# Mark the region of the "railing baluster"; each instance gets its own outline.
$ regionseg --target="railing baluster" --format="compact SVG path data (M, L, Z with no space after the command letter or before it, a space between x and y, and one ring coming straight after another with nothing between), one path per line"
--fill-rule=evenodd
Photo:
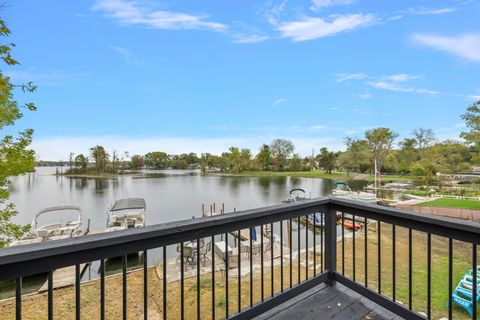
M320 247L321 253L320 251L321 263L321 272L323 273L325 269L324 268L324 260L325 262L324 255L324 233L325 223L324 214L322 211L321 216L321 227L320 242Z
M211 244L212 264L212 311L212 320L216 319L215 318L215 286L216 288L215 281L215 236L212 236L211 240Z
M238 233L238 254L238 281L237 279L238 285L238 289L237 287L238 292L237 297L238 295L238 313L240 313L242 308L241 303L241 239L240 237L241 231L239 228Z
M180 248L180 275L180 316L182 320L184 319L184 267L185 269L184 260L184 243L182 242L181 241Z
M21 320L22 318L22 277L18 277L15 282L16 302L16 320Z
M392 295L393 301L396 301L396 225L393 224L392 227Z
M163 246L163 280L163 319L166 320L167 318L167 253L166 246Z
M229 285L228 281L229 275L229 260L228 239L228 233L225 233L225 260L225 292L226 302L225 306L226 312L226 318L230 317L229 316Z
M143 259L144 259L143 263L144 275L143 283L144 287L143 293L144 297L144 320L148 320L148 263L147 250L144 250L143 255Z
M306 261L305 275L305 279L308 280L308 267L309 269L308 262L309 246L308 241L309 225L308 214L304 217L306 218L305 235L306 233L305 237L306 243L305 241L306 257L305 261Z
M292 288L293 282L292 278L293 274L292 269L292 233L293 221L291 217L289 220L290 227L289 230L289 261L290 259L289 268L289 284L290 288Z
M477 295L478 291L477 278L477 244L474 243L472 246L472 268L473 272L472 291L472 299L473 303L472 316L473 320L477 320Z
M284 220L281 220L280 223L280 260L280 276L281 274L280 281L281 291L283 294L284 288L284 279L283 252L283 226Z
M264 225L262 224L260 229L261 245L261 258L260 256L261 262L261 300L263 303L264 299L264 241L263 237L264 231Z
M123 276L122 283L122 296L123 316L123 320L127 320L127 261L127 255L124 254L122 257L122 278Z
M53 271L49 271L47 276L48 286L48 318L49 320L53 320Z
M271 253L270 251L271 265L271 297L275 296L274 295L274 246L273 227L273 223L271 223L270 226L270 245Z
M196 263L197 271L197 320L200 320L201 314L201 304L200 306L201 298L201 285L200 287L201 280L201 276L200 259L201 261L200 252L200 247L201 243L200 242L200 238L197 238L197 244L196 257L197 265ZM205 243L203 241L204 245L205 247Z
M316 252L316 218L317 216L315 212L313 215L313 253L314 259L313 263L314 269L313 274L314 272L314 276L316 276L317 257Z
M378 257L378 271L377 269L378 275L378 293L381 294L381 223L382 222L378 221L377 235L378 237L377 241L378 243L377 248L378 246L378 253L377 251Z
M432 268L431 263L431 233L428 233L427 236L427 319L431 319L431 272Z
M352 233L353 231L352 238L352 258L353 262L352 265L353 281L356 281L356 254L355 235L356 231L355 224L355 214L352 214L352 218L353 228Z
M253 230L251 226L249 230L250 231L249 238L250 246L249 251L250 273L249 272L250 280L250 307L253 307L253 239Z
M345 275L345 237L344 233L345 227L345 216L343 210L341 213L341 238L342 256L342 267L341 271L343 276Z
M326 267L325 268L329 273L329 279L328 283L332 284L334 273L337 269L337 234L336 213L337 211L332 209L327 213L325 221L325 263Z
M75 267L75 306L76 316L76 320L80 320L81 316L81 311L80 313L81 308L80 295L80 265L76 264Z
M100 262L100 319L103 320L105 319L105 261L103 258Z
M412 239L412 230L413 229L409 228L409 233L408 237L409 241L408 242L408 305L410 310L412 310Z
M297 238L298 242L297 249L297 263L298 269L297 267L298 279L297 284L300 284L301 280L301 233L300 220L300 216L298 216L297 219Z
M448 282L449 280L448 287L448 315L449 313L448 319L453 319L453 308L452 303L453 287L452 283L453 279L453 242L452 238L449 238L449 247L448 251L449 255L448 268L449 268L448 273Z
M368 220L365 216L364 219L364 271L365 283L365 287L368 287Z

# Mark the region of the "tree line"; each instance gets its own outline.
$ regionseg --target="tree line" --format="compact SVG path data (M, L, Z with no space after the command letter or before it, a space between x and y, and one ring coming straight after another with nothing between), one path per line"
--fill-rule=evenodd
M327 173L334 171L346 172L348 176L354 173L373 173L375 165L384 174L408 175L422 177L428 185L437 172L456 173L469 169L480 162L480 101L467 108L462 117L469 131L462 132L460 136L464 140L438 140L432 129L420 128L413 130L408 137L398 141L398 134L388 128L380 127L366 130L362 137L346 137L344 140L346 151L332 151L325 147L319 148L319 153L304 157L296 153L293 141L285 139L275 139L269 144L262 144L255 154L248 148L231 147L220 155L188 153L176 155L160 151L150 152L144 155L134 155L130 157L127 152L120 155L114 151L111 157L101 145L90 148L88 157L82 154L70 158L70 173L82 173L92 171L103 173L115 173L123 169L162 169L171 168L176 169L199 168L204 173L210 170L234 173L241 173L247 171L301 171L322 170Z

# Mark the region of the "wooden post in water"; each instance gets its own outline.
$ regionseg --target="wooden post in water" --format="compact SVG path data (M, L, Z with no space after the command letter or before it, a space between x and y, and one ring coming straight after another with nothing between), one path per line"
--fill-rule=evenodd
M215 213L216 212L215 201L213 204L213 212Z
M211 204L210 206L210 216L214 215L213 214L213 208Z

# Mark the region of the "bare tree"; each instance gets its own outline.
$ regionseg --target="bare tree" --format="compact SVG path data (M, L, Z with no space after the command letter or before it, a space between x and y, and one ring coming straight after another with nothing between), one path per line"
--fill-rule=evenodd
M435 136L433 130L420 127L420 128L413 130L412 133L414 136L417 142L418 149L422 150L431 145L435 140Z

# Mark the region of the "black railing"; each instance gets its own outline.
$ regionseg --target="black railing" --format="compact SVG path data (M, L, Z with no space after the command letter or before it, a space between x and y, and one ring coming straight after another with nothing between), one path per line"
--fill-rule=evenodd
M437 298L440 294L432 289L432 273L439 267L432 263L432 244L447 248L447 266L448 284L445 289L443 305L450 320L458 310L453 308L452 298L454 281L454 248L460 248L463 253L466 245L470 247L471 258L466 260L474 271L477 266L477 245L480 241L480 228L475 224L335 198L326 197L250 210L206 218L193 219L115 232L90 235L78 238L0 249L0 281L15 280L15 292L11 305L15 312L10 314L0 301L0 312L17 319L30 318L22 309L25 303L22 284L32 275L46 273L46 306L36 305L37 310L45 308L48 319L53 319L56 314L54 271L74 265L75 318L79 320L85 307L82 303L82 287L88 285L81 272L81 265L99 260L98 287L99 299L95 301L101 319L108 318L106 277L106 267L106 260L117 258L121 259L121 269L118 274L121 278L121 316L125 319L133 311L129 310L128 262L132 254L143 253L143 260L139 267L143 270L143 283L141 311L146 320L152 304L165 320L172 317L216 319L222 317L233 319L250 319L324 282L338 282L406 319L429 319L440 312ZM426 273L426 287L424 291L413 287L414 276L418 276L413 255L420 242L414 242L419 233L426 236L426 265L420 274ZM149 257L156 251L163 262L155 267L161 288L149 289ZM177 245L178 257L169 256L167 248ZM477 310L475 302L471 309L471 319L477 319ZM471 292L473 301L477 301L477 291L473 285ZM477 284L477 273L473 271L472 282ZM424 307L417 304L424 297L427 303Z

